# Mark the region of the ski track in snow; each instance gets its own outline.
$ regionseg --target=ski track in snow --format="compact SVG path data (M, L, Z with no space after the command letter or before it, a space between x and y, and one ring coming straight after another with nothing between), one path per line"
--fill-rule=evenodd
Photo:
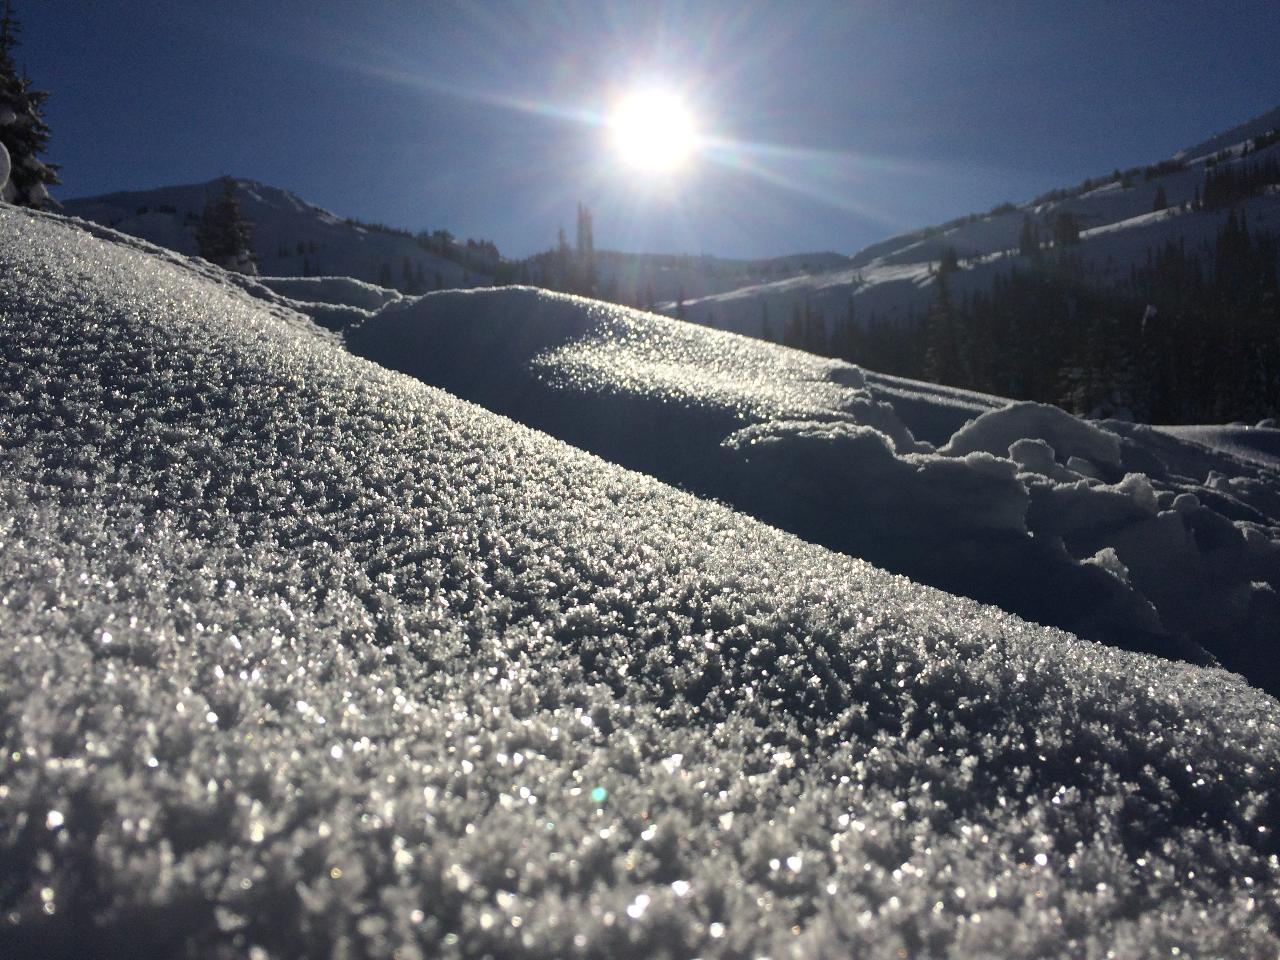
M57 218L0 207L0 498L0 954L7 956L849 956L1269 956L1280 948L1276 845L1280 704L1232 675L1103 647L895 577L618 467L339 350L284 307L260 304L212 270L90 234Z

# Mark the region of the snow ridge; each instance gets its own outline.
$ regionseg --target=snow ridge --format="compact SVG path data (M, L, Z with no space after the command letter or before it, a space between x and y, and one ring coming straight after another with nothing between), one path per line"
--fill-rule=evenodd
M909 382L884 383L845 363L594 301L523 288L436 294L391 305L345 335L353 350L622 464L727 503L801 536L908 576L1107 643L1208 663L1212 656L1273 692L1280 691L1273 639L1280 620L1280 474L1266 466L1219 455L1161 434L1091 424L1044 404L1001 404L957 392L954 407L939 399L946 391L922 386L908 403ZM915 426L936 436L941 424L963 424L940 449L915 438Z

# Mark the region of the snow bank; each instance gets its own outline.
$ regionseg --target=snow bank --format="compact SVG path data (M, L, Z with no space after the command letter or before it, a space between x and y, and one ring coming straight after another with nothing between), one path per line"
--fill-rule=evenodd
M0 863L0 946L6 956L886 956L1266 956L1280 948L1275 822L1280 808L1280 704L1229 675L1109 649L913 584L609 464L344 353L227 281L42 215L0 209L0 442ZM1008 469L979 454L980 468L1007 478Z
M854 367L738 336L578 298L525 289L438 294L390 306L347 335L351 349L630 467L726 502L793 533L927 583L1111 644L1207 663L1215 659L1274 692L1280 691L1277 592L1280 588L1280 476L1259 464L1216 455L1163 434L1085 422L1051 406L1019 404L863 372ZM1183 492L1197 496L1197 510L1171 510Z

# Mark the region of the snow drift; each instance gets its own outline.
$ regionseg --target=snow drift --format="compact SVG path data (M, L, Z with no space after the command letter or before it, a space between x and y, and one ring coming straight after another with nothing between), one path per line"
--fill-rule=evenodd
M1209 654L1273 692L1279 690L1280 474L1269 468L1143 428L1089 423L1037 403L1001 405L975 395L867 376L853 366L741 337L593 301L525 289L439 293L390 305L346 335L351 349L627 466L724 501L793 533L926 582L1111 644L1209 663ZM913 427L934 436L946 423L963 424L940 449L915 438Z
M282 308L263 304L203 266L92 235L58 218L0 207L0 538L0 952L7 956L869 956L1032 956L1273 955L1280 945L1276 819L1280 809L1280 704L1229 674L1106 648L907 581L600 460L457 399L343 353ZM760 409L808 404L784 381L755 396ZM651 354L654 393L685 398ZM1007 480L1000 459L968 454Z

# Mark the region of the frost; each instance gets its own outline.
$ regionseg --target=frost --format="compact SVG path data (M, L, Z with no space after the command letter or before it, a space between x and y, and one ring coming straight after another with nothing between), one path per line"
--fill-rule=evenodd
M1280 624L1280 478L1275 471L1131 424L1087 422L1046 405L1000 401L866 373L854 367L726 333L570 296L510 288L437 294L390 304L347 333L351 349L619 463L726 503L797 535L912 578L1108 644L1238 670L1269 691L1280 692L1280 660L1259 654ZM1253 523L1253 542L1246 546L1224 524ZM917 440L910 424L941 440L959 419L940 448ZM1156 521L1156 515L1176 504L1182 522ZM1202 510L1187 509L1193 494Z
M1232 675L1098 645L893 575L584 452L336 348L296 311L253 297L214 270L50 216L0 208L0 638L0 862L5 863L0 933L6 956L281 956L1158 956L1274 956L1278 950L1280 703ZM1157 513L1137 486L1105 492L1122 532L1113 549L1136 583L1151 572L1133 557L1263 567L1273 561L1264 474L1220 473L1258 486L1229 492L1194 486L1198 502L1172 510L1172 479L1137 469L1126 445L1119 470L1149 477ZM781 418L817 444L876 457L873 469L965 477L964 502L985 504L971 564L981 567L1017 529L982 482L1036 504L1013 460L910 452L881 429L822 414L802 384L782 382L742 401L741 416L711 416L719 438ZM1069 530L1044 551L1110 563L1104 544L1072 543ZM1223 575L1221 604L1259 604ZM809 376L816 396L843 397L841 382ZM1110 570L1080 561L1084 574L1124 587ZM714 379L731 397L732 369Z

